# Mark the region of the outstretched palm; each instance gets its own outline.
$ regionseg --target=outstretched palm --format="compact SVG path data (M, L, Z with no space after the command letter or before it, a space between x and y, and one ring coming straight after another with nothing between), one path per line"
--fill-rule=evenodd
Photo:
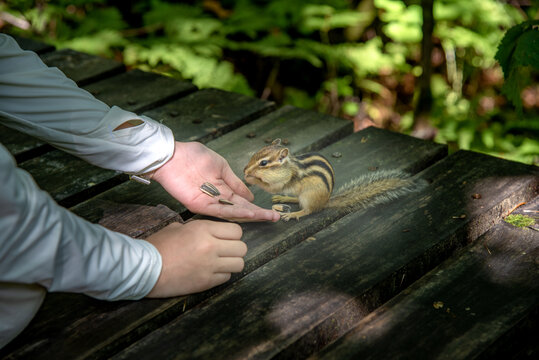
M184 143L176 142L174 155L167 163L157 170L153 176L169 193L193 212L231 220L256 221L276 221L280 218L277 213L271 210L263 209L251 203L253 195L241 180L234 174L226 160L221 156L205 146L196 142L190 142ZM212 197L200 191L200 186L207 181L216 186L220 193L219 197ZM234 205L219 203L219 198L231 201Z

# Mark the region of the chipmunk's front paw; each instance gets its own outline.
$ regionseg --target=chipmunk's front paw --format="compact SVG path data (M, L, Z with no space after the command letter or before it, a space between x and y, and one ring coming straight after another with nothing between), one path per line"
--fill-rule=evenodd
M280 213L281 215L281 220L286 221L284 222L288 222L289 221L291 217L290 218L290 213Z
M285 213L281 213L281 218L282 220L287 222L288 221L291 219L295 219L299 221L300 217L304 216L302 215L304 214L300 211L296 212L289 213L291 212Z

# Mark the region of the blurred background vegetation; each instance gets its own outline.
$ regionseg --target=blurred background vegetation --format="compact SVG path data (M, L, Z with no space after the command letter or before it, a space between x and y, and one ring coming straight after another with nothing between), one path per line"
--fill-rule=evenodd
M539 25L538 2L533 0L205 0L179 1L151 0L122 1L118 0L8 0L0 2L0 31L38 39L61 48L69 47L81 51L117 59L126 65L191 81L200 88L215 87L343 117L353 121L356 129L374 125L449 144L450 150L469 149L527 163L539 164L539 86L537 81L539 68ZM513 29L496 56L498 47L507 29Z

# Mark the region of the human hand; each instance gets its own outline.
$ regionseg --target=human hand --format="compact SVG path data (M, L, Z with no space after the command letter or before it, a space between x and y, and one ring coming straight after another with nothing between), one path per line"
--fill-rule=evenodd
M273 210L264 209L252 204L253 195L244 183L234 174L226 160L220 155L198 142L176 142L174 154L170 160L153 173L152 178L159 182L169 193L193 212L231 220L252 221L278 221L281 216ZM216 186L221 194L219 198L228 200L235 205L220 204L217 197L213 198L201 192L199 188L204 182L208 182Z
M147 297L169 297L189 294L206 290L221 284L229 280L232 272L239 272L243 270L244 264L243 258L247 251L247 246L241 241L242 231L241 227L237 224L204 220L195 220L184 224L173 223L147 238L146 240L155 246L161 255L162 259L162 270L157 282Z

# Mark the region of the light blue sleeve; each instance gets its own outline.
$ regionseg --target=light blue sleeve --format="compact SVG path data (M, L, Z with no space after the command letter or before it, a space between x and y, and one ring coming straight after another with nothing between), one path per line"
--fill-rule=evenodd
M0 314L2 318L0 329L0 347L21 331L33 315L41 303L45 290L83 293L99 299L114 300L140 299L152 290L161 272L161 256L153 245L143 240L137 240L88 222L56 204L47 193L39 189L29 174L16 166L14 160L5 147L0 145L0 230Z
M152 119L115 107L111 108L84 90L79 88L58 69L47 67L34 52L22 51L14 39L4 34L0 34L0 123L40 139L100 167L121 171L132 174L140 174L157 169L172 157L174 150L174 136L169 128ZM141 120L141 124L134 127L113 131L120 125L130 120Z
M113 300L142 298L153 288L161 271L161 257L156 248L146 241L134 239L88 222L56 204L48 194L40 190L28 173L16 167L14 160L5 147L0 147L0 348L21 331L38 309L46 291L80 292L99 299ZM0 123L39 138L99 166L129 173L144 173L158 168L172 156L174 149L174 140L170 129L151 119L128 112L116 107L110 108L66 78L58 69L46 67L34 53L21 50L12 38L0 33ZM136 127L113 131L119 125L131 119L139 119L144 122Z

